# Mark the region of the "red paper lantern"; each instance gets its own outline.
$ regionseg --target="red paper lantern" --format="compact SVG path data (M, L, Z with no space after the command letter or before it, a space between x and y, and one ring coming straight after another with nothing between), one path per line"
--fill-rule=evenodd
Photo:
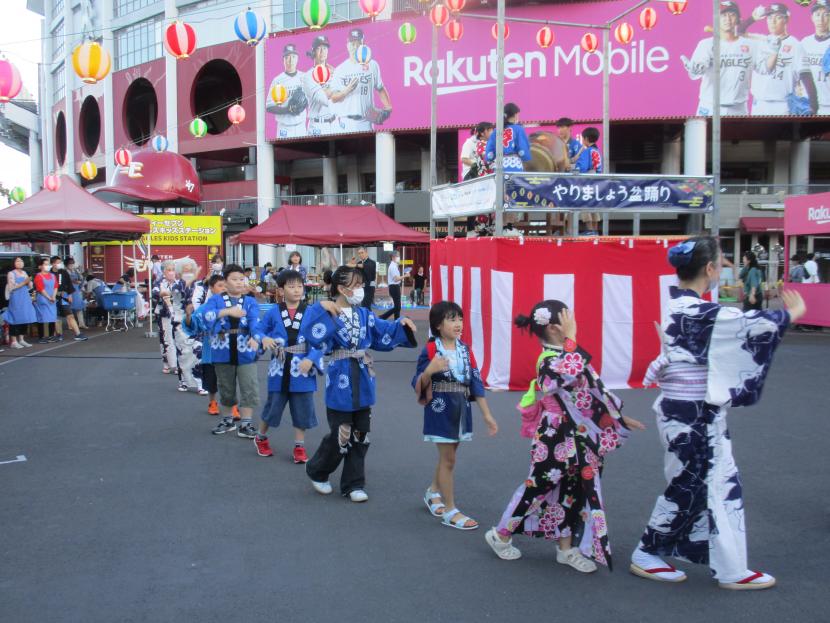
M688 6L688 2L684 0L676 1L668 2L667 5L668 10L674 15L679 15L685 12Z
M130 151L123 148L116 151L114 156L115 164L124 167L130 166L132 159L132 155Z
M189 24L176 20L166 28L164 38L164 46L167 52L179 60L187 59L196 50L196 35L194 29Z
M491 29L491 34L494 39L498 40L498 23L494 23ZM506 41L509 37L510 31L508 22L504 24L504 40Z
M463 35L463 26L460 21L454 19L446 23L445 29L445 33L448 38L452 41L458 41Z
M548 26L544 26L540 28L536 35L536 41L538 45L542 48L548 48L554 43L555 39L552 29Z
M246 116L246 112L244 108L239 104L235 104L229 108L227 113L229 121L234 125L238 125L244 121Z
M639 18L639 23L641 28L646 31L650 30L654 28L657 22L657 14L655 10L650 7L646 7L641 11Z
M328 65L319 64L313 67L311 71L312 77L315 82L321 85L327 83L330 79L332 74L330 69Z
M373 18L383 12L386 6L386 0L360 0L359 5L362 11L369 17Z
M48 190L53 192L57 191L60 187L61 183L60 176L53 174L51 174L45 177L44 183L44 187Z
M430 11L430 19L435 27L442 27L449 21L450 13L446 6L442 4L436 4Z
M445 4L449 11L454 14L462 11L466 4L466 0L446 0Z
M625 22L623 22L616 26L614 32L614 36L617 42L623 45L630 43L633 38L634 31L631 25Z
M589 53L593 53L597 50L598 46L598 39L595 34L591 33L586 33L582 38L580 43L581 47L585 52Z

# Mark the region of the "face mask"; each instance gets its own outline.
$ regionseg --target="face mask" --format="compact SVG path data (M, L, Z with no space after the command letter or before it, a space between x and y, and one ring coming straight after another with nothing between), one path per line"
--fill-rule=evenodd
M195 274L193 273L184 273L183 272L182 277L185 281L191 281L195 278Z
M364 295L364 287L354 288L351 296L346 297L347 302L351 305L355 305L359 304L363 301Z
M214 263L212 266L213 270L218 271L219 271L222 269L223 265L222 263Z
M55 269L58 270L60 270L64 268L64 267L63 263L59 263L55 265Z

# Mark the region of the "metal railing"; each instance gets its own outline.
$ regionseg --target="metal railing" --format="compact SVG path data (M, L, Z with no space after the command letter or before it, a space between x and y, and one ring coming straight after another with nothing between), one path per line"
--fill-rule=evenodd
M778 195L782 197L788 195L799 195L826 192L830 192L830 184L796 184L747 183L743 184L721 184L721 195L732 195L746 194L751 195Z
M302 195L282 195L276 198L277 205L343 205L347 206L354 205L374 205L376 196L374 192L366 192L362 193L310 194Z

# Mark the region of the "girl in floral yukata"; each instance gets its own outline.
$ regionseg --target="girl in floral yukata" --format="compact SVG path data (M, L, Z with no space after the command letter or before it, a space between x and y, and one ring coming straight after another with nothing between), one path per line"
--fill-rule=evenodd
M520 404L523 435L532 437L530 474L513 495L498 525L485 534L487 542L499 557L506 560L518 559L522 554L512 543L511 535L518 533L558 540L556 561L583 573L597 571L595 561L611 567L611 555L600 479L605 455L619 447L627 437L629 429L643 429L643 424L621 414L622 401L606 390L603 383L589 364L591 356L576 344L576 324L572 313L561 301L547 300L536 305L529 316L517 316L515 326L527 329L540 340L543 350L536 363L537 376ZM542 391L541 397L537 399L536 387Z
M681 582L687 576L660 558L664 555L709 566L721 588L753 591L775 585L773 576L748 569L741 480L733 457L726 421L727 406L748 406L758 401L773 355L788 324L798 320L805 312L804 302L796 292L783 292L784 311L743 311L704 300L704 294L719 283L722 254L716 238L705 236L690 239L669 250L669 262L676 268L680 287L672 287L662 332L663 352L649 367L644 384L659 384L662 391L654 405L659 434L665 449L665 473L669 486L658 498L642 538L632 556L630 570L638 576L664 582Z

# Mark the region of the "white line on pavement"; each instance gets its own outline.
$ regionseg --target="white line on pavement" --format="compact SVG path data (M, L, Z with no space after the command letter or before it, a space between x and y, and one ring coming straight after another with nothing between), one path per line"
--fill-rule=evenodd
M74 340L70 338L67 342L62 344L39 351L33 352L29 354L10 359L6 361L0 362L0 366L6 365L15 362L24 360L27 358L35 357L42 354L63 348L76 344ZM102 336L115 334L120 332L111 332L107 333L103 333L90 336L88 339L91 340Z
M0 465L21 462L26 462L27 460L26 456L24 455L18 455L15 459L11 460L4 461L0 461Z

